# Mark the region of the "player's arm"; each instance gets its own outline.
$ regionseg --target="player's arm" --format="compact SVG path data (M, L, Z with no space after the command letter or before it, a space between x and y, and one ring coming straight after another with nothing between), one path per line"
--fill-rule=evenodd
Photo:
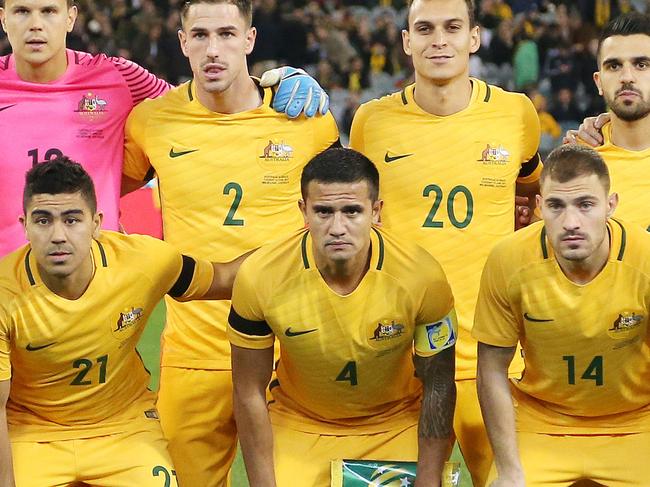
M516 182L515 212L515 228L519 228L540 219L535 213L536 200L535 196L539 193L539 179L543 165L538 150L541 137L541 128L539 118L532 102L526 96L521 96L520 101L521 116L523 124L521 133L522 141L522 161Z
M9 396L10 388L10 380L4 380L0 382L0 485L3 487L15 487L11 450L8 432L6 412L6 404Z
M248 349L231 345L233 388L233 405L238 434L249 482L252 487L276 487L273 460L273 445L272 430L268 412L265 391L271 378L274 351L273 347L262 349Z
M178 301L203 300L225 300L231 298L234 281L239 267L254 250L252 250L231 261L223 263L209 262L191 257L186 255L182 255L181 269L175 282L168 293L172 297Z
M452 346L435 355L427 357L415 355L414 360L417 375L423 384L423 392L418 429L418 465L416 483L416 487L425 486L441 486L442 471L449 452L456 396L456 388L454 379L455 365L455 347Z
M493 448L498 476L498 480L491 485L524 486L524 476L518 453L515 426L515 414L510 389L508 375L508 369L517 347L500 347L478 342L478 368L477 383L479 400L482 413L490 442Z

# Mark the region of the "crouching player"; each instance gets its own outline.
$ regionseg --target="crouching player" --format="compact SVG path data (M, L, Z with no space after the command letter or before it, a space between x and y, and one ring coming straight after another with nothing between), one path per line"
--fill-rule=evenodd
M154 407L154 394L148 390L149 376L135 348L151 311L166 293L180 300L230 298L231 283L242 258L227 264L213 264L180 254L170 244L148 237L122 235L111 231L100 232L102 215L97 209L93 182L81 166L63 156L34 167L27 174L23 200L24 214L21 219L30 243L0 260L0 466L0 485L24 487L62 486L81 481L93 486L158 487L175 485L174 473Z
M370 159L350 149L329 149L314 157L302 170L300 208L308 228L278 243L264 246L241 267L234 286L228 333L232 346L235 417L251 486L304 486L323 487L330 486L330 461L340 458L418 462L417 485L438 486L449 443L455 399L454 352L457 329L452 293L439 263L422 248L399 240L372 225L379 221L382 203L378 198L379 174ZM273 343L277 337L281 351L276 380L271 383L272 401L267 409L265 392L273 366Z

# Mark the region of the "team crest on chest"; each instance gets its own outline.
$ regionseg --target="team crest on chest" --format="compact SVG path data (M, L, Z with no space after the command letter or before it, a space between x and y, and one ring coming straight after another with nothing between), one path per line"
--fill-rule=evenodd
M102 98L93 92L84 93L79 101L78 101L76 109L74 111L79 114L82 119L92 122L102 120L108 110L108 104L107 100Z
M120 312L119 316L112 326L112 333L117 337L121 339L130 336L134 328L134 325L138 324L144 317L144 310L140 307L129 307Z
M260 144L257 150L257 159L258 163L266 172L263 176L262 183L266 185L289 184L290 182L289 172L294 168L296 159L294 146L289 143L284 139L278 139L270 138Z
M269 140L263 149L262 154L258 157L267 162L286 162L293 158L294 148L282 140L278 141Z
M404 324L392 319L390 320L386 319L379 322L368 329L372 334L368 338L369 342L374 345L383 348L384 345L391 345L406 332L406 328Z
M607 331L609 336L614 339L625 339L637 334L644 320L644 316L640 313L632 311L625 311L621 312Z
M480 159L478 159L478 162L481 162L485 165L505 165L509 162L510 158L510 153L503 145L499 144L492 144L488 143L485 149L482 151Z

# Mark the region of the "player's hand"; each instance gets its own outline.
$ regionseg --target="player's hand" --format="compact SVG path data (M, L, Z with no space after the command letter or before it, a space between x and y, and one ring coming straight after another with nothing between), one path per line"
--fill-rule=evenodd
M310 76L302 69L290 67L283 67L266 71L262 76L260 82L261 86L266 87L278 85L272 108L278 112L284 113L290 118L296 118L302 113L311 118L318 113L322 115L326 114L329 108L329 96L320 86L315 79Z
M592 147L600 146L604 141L601 130L602 126L610 120L610 115L607 113L603 113L596 117L589 117L584 120L577 130L568 130L563 139L563 144L573 144L577 143L577 138L579 138L588 145Z
M515 230L522 228L530 224L531 220L531 213L530 209L528 205L529 201L529 197L515 195Z

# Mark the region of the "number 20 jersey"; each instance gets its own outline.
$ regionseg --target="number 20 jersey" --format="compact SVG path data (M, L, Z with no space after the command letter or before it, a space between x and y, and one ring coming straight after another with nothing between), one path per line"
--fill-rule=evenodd
M213 261L227 261L284 235L289 235L304 226L298 206L301 170L311 158L338 141L336 124L331 114L311 119L301 118L291 120L271 108L272 89L263 89L263 104L255 109L235 114L221 114L210 111L198 101L193 82L188 82L153 100L147 100L134 109L127 121L124 174L136 179L144 179L150 170L158 175L163 221L164 239L182 252ZM230 348L225 334L229 305L228 301L180 303L167 299L167 325L164 336L162 366L229 370L230 366Z
M470 334L482 267L492 246L514 230L514 208L515 182L527 183L537 180L541 165L534 166L540 135L539 120L532 104L524 95L507 92L472 78L473 91L469 107L455 114L442 117L427 113L418 106L413 98L415 85L381 99L372 101L360 107L354 119L351 136L351 147L365 154L377 165L380 173L380 195L385 203L382 213L382 223L387 229L424 247L440 262L449 280L455 297L459 326L459 338L456 348L456 379L475 378L476 362L476 344ZM521 166L530 160L531 171L525 176Z

